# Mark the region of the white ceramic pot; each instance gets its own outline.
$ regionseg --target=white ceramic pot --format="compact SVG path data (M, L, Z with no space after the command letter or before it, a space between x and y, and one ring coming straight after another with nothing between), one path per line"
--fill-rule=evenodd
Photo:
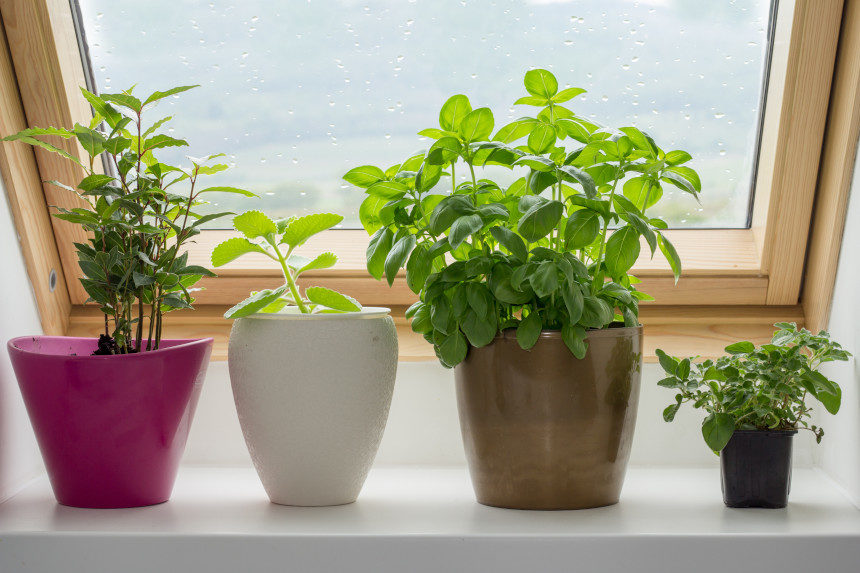
M257 472L272 502L285 505L314 506L347 504L356 500L375 457L386 424L395 378L398 355L397 334L388 309L367 307L356 313L303 315L298 313L259 314L235 320L229 342L229 369L234 397L243 433Z

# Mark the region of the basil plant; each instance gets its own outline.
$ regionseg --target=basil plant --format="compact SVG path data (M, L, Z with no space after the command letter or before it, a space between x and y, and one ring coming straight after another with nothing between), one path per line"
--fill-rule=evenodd
M585 357L587 330L619 325L637 326L639 301L652 298L635 288L639 280L628 273L640 253L640 238L653 255L658 248L668 260L677 281L682 269L676 250L665 236L666 222L647 213L662 198L664 185L670 184L698 198L701 186L697 173L685 164L692 158L686 151L661 149L648 134L634 127L608 129L580 116L564 104L586 91L578 88L559 89L557 79L545 69L527 71L524 80L527 95L513 102L538 111L495 130L494 115L488 107L473 108L466 95L452 95L441 108L438 128L423 129L418 134L434 140L428 149L386 169L365 164L346 172L344 180L365 190L366 196L360 208L360 221L371 236L367 252L367 267L371 275L393 281L399 269L405 266L407 284L420 298L407 312L413 328L433 344L442 365L453 367L465 358L469 345L480 347L489 344L500 330L515 328L520 347L530 350L543 330L560 330L567 347L577 358ZM512 170L516 179L505 185L484 176L492 165Z
M155 157L163 148L188 146L187 141L162 131L172 117L164 117L148 123L144 113L162 100L198 86L180 86L139 99L131 89L118 93L97 95L82 88L81 92L95 113L88 126L77 124L71 129L53 127L26 129L3 139L20 141L59 154L80 167L84 175L73 187L66 182L50 181L79 198L78 206L70 209L58 208L55 217L80 226L87 232L87 241L75 244L82 274L81 284L89 296L88 301L96 303L104 314L104 328L96 354L121 354L158 349L162 336L163 314L174 310L191 308L193 287L202 277L215 275L204 267L189 264L184 245L200 232L200 226L230 213L198 214L197 209L211 193L232 193L254 197L252 192L232 187L204 185L205 177L228 169L226 164L212 161L224 154L213 155L200 159L191 158L188 166L170 165ZM84 162L55 145L55 138L77 140L89 159Z
M713 451L719 452L726 446L735 430L811 430L819 444L825 432L819 427L808 422L813 409L806 403L810 398L815 399L831 414L836 414L840 408L842 392L838 384L824 376L818 369L823 363L848 360L851 354L830 338L825 330L816 335L805 329L798 329L796 323L777 323L771 342L758 347L747 341L737 342L725 348L728 355L715 360L706 360L698 364L690 358L677 359L658 349L657 356L668 377L658 381L659 385L676 391L675 401L662 412L665 421L672 422L681 405L687 403L708 413L702 424L703 439Z

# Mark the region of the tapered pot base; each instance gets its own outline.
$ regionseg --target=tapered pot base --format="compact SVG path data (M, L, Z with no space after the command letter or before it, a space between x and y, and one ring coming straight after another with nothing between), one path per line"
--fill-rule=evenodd
M455 370L461 429L472 481L478 502L493 507L532 510L563 510L592 508L613 505L619 501L631 445L637 410L642 359L641 346L641 327L592 330L588 336L589 348L584 359L577 359L570 353L558 332L545 331L530 352L521 349L512 330L501 333L488 347L470 348L467 358Z

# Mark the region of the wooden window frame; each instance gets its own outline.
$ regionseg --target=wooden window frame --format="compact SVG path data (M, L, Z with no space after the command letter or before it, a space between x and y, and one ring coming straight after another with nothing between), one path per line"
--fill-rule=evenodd
M740 337L764 342L777 320L792 320L816 328L826 325L860 123L858 84L860 77L860 0L781 0L750 229L668 231L685 265L682 278L675 286L668 264L659 257L649 260L644 254L633 269L656 302L642 304L642 321L646 328L647 357L652 358L655 345L678 354L719 355L727 342ZM75 206L76 197L43 181L76 182L81 176L77 167L53 154L18 143L0 144L0 167L46 334L91 335L99 329L98 310L85 306L73 244L85 238L82 229L49 216L49 205ZM69 0L0 0L0 83L5 100L0 103L0 133L6 135L26 126L87 124L91 111L77 90L86 81ZM394 309L401 338L401 359L411 360L434 358L432 349L408 328L401 311L415 299L400 275L391 288L370 278L363 266L367 238L363 231L342 230L326 232L308 243L308 250L332 250L342 258L336 268L304 274L304 282L345 290L367 305L385 305ZM194 311L172 313L166 322L169 336L216 336L216 357L223 357L230 322L220 318L222 311L253 289L278 285L280 272L261 258L248 257L218 270L220 277L205 280ZM230 233L226 231L206 231L190 250L193 263L207 265L211 247ZM55 143L81 158L84 154L74 141L59 140Z

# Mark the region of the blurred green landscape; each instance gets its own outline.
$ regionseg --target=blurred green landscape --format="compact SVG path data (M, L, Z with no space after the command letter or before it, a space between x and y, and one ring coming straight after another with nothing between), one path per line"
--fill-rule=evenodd
M201 83L201 87L161 103L149 119L175 114L172 134L189 140L190 149L165 151L165 159L182 162L185 153L197 157L224 151L232 168L210 182L249 188L263 197L255 203L237 196L220 197L212 209L241 211L258 207L278 217L327 209L345 215L344 227L359 227L357 210L364 193L342 182L341 175L354 166L372 164L387 167L430 145L415 132L437 125L440 105L453 93L466 93L474 106L491 106L498 127L532 110L510 104L526 92L521 83L524 72L536 66L552 70L562 87L581 86L589 92L569 103L576 113L608 127L634 125L649 132L665 150L683 149L691 153L702 180L701 204L671 187L654 211L676 227L746 227L766 54L770 2L763 0L708 1L704 0L482 0L386 0L359 2L350 0L230 1L158 0L79 0L98 90L112 93L135 85L140 93L181 85ZM521 172L494 174L511 181Z

